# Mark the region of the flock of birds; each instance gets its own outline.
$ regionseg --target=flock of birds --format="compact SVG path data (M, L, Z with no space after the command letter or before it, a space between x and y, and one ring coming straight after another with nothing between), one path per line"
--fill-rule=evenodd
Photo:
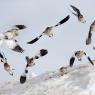
M16 52L23 53L24 51L24 49L19 45L17 40L16 39L17 36L19 36L19 30L24 30L22 29L28 28L24 25L15 25L12 27L13 28L4 33L0 33L0 45L4 43L12 50ZM28 72L29 71L28 68L34 66L35 64L35 60L39 59L39 58L44 56L48 54L48 50L46 49L40 49L36 55L31 57L27 56L26 57L26 62L27 62L24 73L20 76L20 83L24 83L26 80ZM70 19L70 15L67 15L67 16L56 24L52 26L46 27L46 29L38 36L32 40L26 43L28 44L32 44L36 43L39 39L45 35L49 37L52 37L53 35L53 31L52 33L53 28L57 27L65 23ZM94 64L90 57L82 50L77 50L79 51L75 51L73 55L71 56L69 64L69 67L72 67L76 58L79 60L77 61L81 61L82 57L85 56L86 56L89 61L92 64L90 65L94 65ZM2 64L3 62L4 66L5 71L6 71L11 75L13 76L13 70L15 70L7 61L7 59L2 51L1 53L0 51L0 59ZM83 15L80 11L79 9L72 5L69 6L73 9L71 10L69 9L73 15L77 17L78 21L82 23L86 23L86 21ZM88 33L88 37L86 39L86 45L87 45L91 44L92 38L92 32L95 31L95 20L90 26L89 32ZM63 68L64 70L64 67L61 67L60 70L61 72Z

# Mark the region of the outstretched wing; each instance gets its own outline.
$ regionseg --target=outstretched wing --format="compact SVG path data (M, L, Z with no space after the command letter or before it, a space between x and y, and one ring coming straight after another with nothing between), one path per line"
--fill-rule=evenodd
M38 41L42 36L42 33L41 35L32 40L26 43L28 44L32 44Z
M17 52L21 53L24 52L23 48L18 44L16 40L5 40L5 42L10 49Z
M26 26L24 25L14 25L13 27L4 33L6 39L12 39L19 35L18 31L26 28Z
M89 61L93 66L94 64L90 57L88 55L87 59L88 58Z
M14 27L18 28L20 30L27 28L25 25L14 25Z
M70 67L72 67L75 60L75 57L73 55L70 59L70 65L69 63Z
M55 25L54 27L58 26L66 22L70 19L70 15L67 16Z
M88 34L88 38L86 40L86 45L92 44L91 43L92 38L91 40L92 35L91 30L91 26Z
M70 5L72 8L77 14L77 15L81 14L79 9L72 5Z

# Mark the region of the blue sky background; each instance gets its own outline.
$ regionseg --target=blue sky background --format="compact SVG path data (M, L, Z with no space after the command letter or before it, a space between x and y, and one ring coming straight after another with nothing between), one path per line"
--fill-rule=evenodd
M51 70L55 70L61 67L61 66L65 66L69 64L69 60L72 55L74 51L81 49L82 49L87 52L88 55L91 56L92 59L95 59L95 52L92 48L95 44L95 33L93 33L93 41L91 45L87 46L85 45L85 41L88 33L90 24L95 20L95 11L94 13L95 5L95 1L93 0L0 0L0 32L4 32L11 28L13 25L18 24L25 24L27 27L27 29L20 31L20 35L21 34L17 39L22 47L25 49L25 52L21 54L18 53L10 50L7 46L3 44L0 48L5 54L7 59L10 64L12 64L15 69L14 74L14 75L12 78L3 68L3 64L0 64L0 72L1 78L0 76L0 81L4 81L8 80L19 79L19 77L22 73L26 65L25 56L29 56L32 57L38 51L43 48L48 49L48 55L36 61L37 64L33 67L31 68L30 73L33 72L40 74ZM62 19L68 15L69 13L71 17L69 21L62 25L58 27L53 30L54 34L55 35L51 38L49 38L46 36L42 37L38 42L32 45L27 45L26 42L31 40L43 32L46 27L49 26L54 25ZM68 9L71 4L74 5L79 8L84 15L86 20L86 24L85 24L78 22L77 18L71 14L71 13ZM89 61L84 57L84 58L81 63L76 61L74 65L79 64Z

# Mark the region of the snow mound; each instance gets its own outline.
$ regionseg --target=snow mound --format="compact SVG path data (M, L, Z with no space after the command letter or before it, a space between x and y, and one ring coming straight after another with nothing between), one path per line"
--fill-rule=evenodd
M17 81L11 81L3 83L1 83L0 88L0 95L95 95L95 66L93 66L89 64L84 64L86 65L82 65L71 68L70 67L68 68L67 69L64 75L62 77L61 74L59 71L59 70L54 71L50 71L41 75L35 77L30 79L26 79L28 80L23 84L20 84L19 80Z

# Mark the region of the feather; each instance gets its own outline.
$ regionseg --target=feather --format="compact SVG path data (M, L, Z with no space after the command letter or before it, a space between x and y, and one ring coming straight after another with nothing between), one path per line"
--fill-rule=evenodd
M70 67L72 67L75 60L75 57L71 57L70 60Z
M79 9L72 5L70 5L77 14L78 15L80 15L81 14Z
M67 16L63 19L57 24L53 27L55 27L61 25L66 22L70 19L70 15Z
M27 27L24 25L13 25L16 27L20 30L25 29Z
M28 44L32 44L38 41L42 36L41 34L40 36L39 36L32 40L28 42L26 43Z
M20 46L17 42L16 40L5 40L5 42L10 49L17 52L21 53L24 52L23 48L21 47Z
M94 65L93 61L91 60L89 56L87 57L89 61L92 65Z
M21 75L20 78L20 83L22 84L26 82L26 78L28 78L24 75Z

